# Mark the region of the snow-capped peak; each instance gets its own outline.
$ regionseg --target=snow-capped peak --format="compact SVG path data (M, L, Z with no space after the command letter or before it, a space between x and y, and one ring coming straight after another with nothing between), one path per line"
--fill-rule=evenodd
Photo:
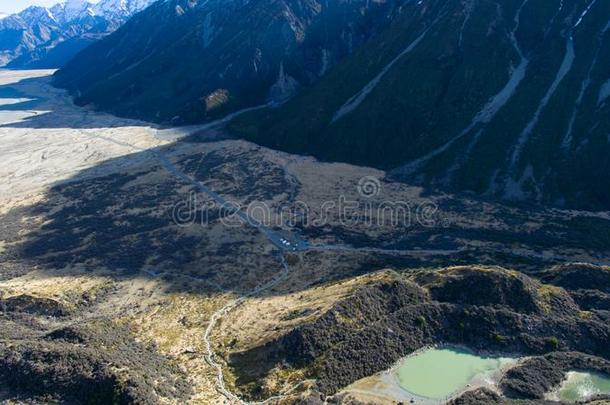
M31 6L19 13L18 15L26 24L30 24L40 22L48 22L55 21L55 17L53 15L50 10L44 7L36 6Z
M67 0L64 5L63 12L63 16L66 21L71 21L87 15L92 15L92 4L84 0Z
M0 18L3 28L12 27L28 27L38 23L63 25L72 23L84 18L96 16L102 17L110 21L124 21L137 12L142 10L151 4L156 0L102 0L95 4L91 3L86 0L68 0L56 4L50 8L35 6L29 7L18 14L10 15L5 15L0 13Z
M150 5L154 0L102 0L93 7L97 15L108 17L120 18L124 18L142 10Z

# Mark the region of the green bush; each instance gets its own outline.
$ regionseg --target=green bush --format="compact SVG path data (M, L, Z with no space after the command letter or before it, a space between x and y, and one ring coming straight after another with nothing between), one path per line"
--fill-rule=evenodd
M560 341L558 338L553 336L554 337L551 337L547 338L546 342L548 347L552 348L554 350L558 349L560 345Z

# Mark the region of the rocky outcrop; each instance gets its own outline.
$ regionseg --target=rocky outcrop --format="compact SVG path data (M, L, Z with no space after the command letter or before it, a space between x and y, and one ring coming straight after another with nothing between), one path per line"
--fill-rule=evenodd
M494 392L488 389L483 388L483 389L474 390L468 392L456 399L451 402L451 405L458 405L491 404L502 404L502 400L501 396Z
M610 359L610 324L596 313L582 313L578 306L562 288L545 284L522 274L499 268L467 267L456 267L437 271L430 270L407 273L404 277L365 286L351 296L338 303L319 319L296 328L288 334L264 347L232 356L237 375L257 351L263 351L276 362L287 362L294 366L306 369L311 376L316 378L319 390L327 394L333 393L359 379L388 368L402 357L425 346L440 343L460 344L481 351L541 354L557 351L578 351Z
M548 312L573 314L578 311L578 307L567 293L561 289L545 285L519 272L500 268L453 267L435 272L425 272L415 275L415 280L429 290L432 297L435 301L466 305L500 307L509 308L514 311L525 314L542 314Z
M457 398L449 402L450 405L495 405L493 404L502 405L558 405L558 402L554 401L536 400L522 400L508 399L503 397L497 393L485 388L481 388L475 390L469 391Z
M610 375L610 361L597 357L575 352L556 352L543 356L535 357L528 359L518 366L509 370L503 378L500 385L505 395L515 398L536 399L543 399L548 392L563 381L567 372L573 370L584 370L601 372Z
M16 395L39 396L49 399L77 403L159 403L161 398L186 399L191 392L181 372L164 357L156 353L154 349L135 342L127 329L108 322L90 322L84 325L63 328L42 336L33 335L19 339L1 331L7 325L2 321L0 332L0 383Z
M57 301L52 299L36 297L24 294L3 299L0 299L0 309L6 313L27 313L27 314L44 316L59 317L67 315L69 311L64 305Z
M370 323L382 321L390 314L394 313L406 306L416 305L421 302L430 301L427 292L413 283L397 281L368 286L357 291L350 299L337 303L333 308L314 323L305 325L295 330L282 339L281 343L282 347L291 348L288 359L293 364L306 364L315 360L321 352L331 349L336 342L347 340L367 326L361 320L366 320Z
M584 263L560 264L552 268L541 276L542 280L547 283L559 286L566 289L583 310L610 310L610 267L593 265Z
M554 266L540 278L545 282L556 285L570 291L583 289L588 290L595 290L610 294L610 267L606 266L601 266L585 263L572 263Z

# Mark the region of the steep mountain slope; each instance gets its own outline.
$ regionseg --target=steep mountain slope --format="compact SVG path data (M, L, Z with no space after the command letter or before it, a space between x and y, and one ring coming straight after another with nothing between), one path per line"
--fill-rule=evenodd
M455 191L470 191L496 198L591 209L610 209L610 113L610 54L602 51L610 46L610 2L595 0L501 0L493 3L481 0L451 0L325 1L307 0L199 1L173 0L159 3L137 16L119 31L88 49L56 75L57 84L70 90L80 104L91 104L116 114L178 124L204 121L242 109L271 102L272 107L238 117L230 127L249 139L271 147L390 170L393 177Z
M342 63L326 77L281 108L237 119L232 128L260 143L287 150L313 154L325 159L347 161L390 169L395 177L455 190L468 190L496 197L596 209L610 208L609 176L610 172L610 102L610 55L603 50L610 48L610 3L597 0L501 1L496 4L477 0L446 1L441 12L433 12L434 1L422 2L419 26L405 12L380 35Z
M62 66L82 49L112 32L125 22L130 16L146 7L153 0L103 0L96 5L80 0L69 0L49 8L33 6L19 13L0 20L0 66L6 66L10 68L53 68Z
M77 103L90 103L114 113L159 121L180 123L201 121L249 106L269 102L280 102L293 95L298 88L313 83L337 62L383 28L408 0L394 0L386 2L372 2L365 0L341 1L295 0L220 0L198 1L173 0L157 3L133 19L120 30L81 54L56 75L57 83L78 95Z

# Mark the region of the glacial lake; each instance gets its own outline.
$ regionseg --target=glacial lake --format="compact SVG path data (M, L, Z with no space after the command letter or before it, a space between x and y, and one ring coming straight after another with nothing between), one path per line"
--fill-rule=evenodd
M567 373L565 381L561 385L554 396L561 400L573 402L578 401L587 400L598 394L610 394L610 376L591 372L572 371Z
M482 357L461 349L451 348L440 348L428 350L417 355L406 359L396 368L396 373L400 386L407 391L424 398L439 399L447 398L467 387L467 385L478 380L490 379L493 373L515 361L511 358L495 357Z
M432 404L441 403L469 389L479 387L492 387L496 384L504 370L517 362L518 358L481 356L464 349L452 347L444 347L427 349L402 359L391 369L367 378L357 381L345 390L363 399L386 400L409 402L413 400L417 403L428 403Z

